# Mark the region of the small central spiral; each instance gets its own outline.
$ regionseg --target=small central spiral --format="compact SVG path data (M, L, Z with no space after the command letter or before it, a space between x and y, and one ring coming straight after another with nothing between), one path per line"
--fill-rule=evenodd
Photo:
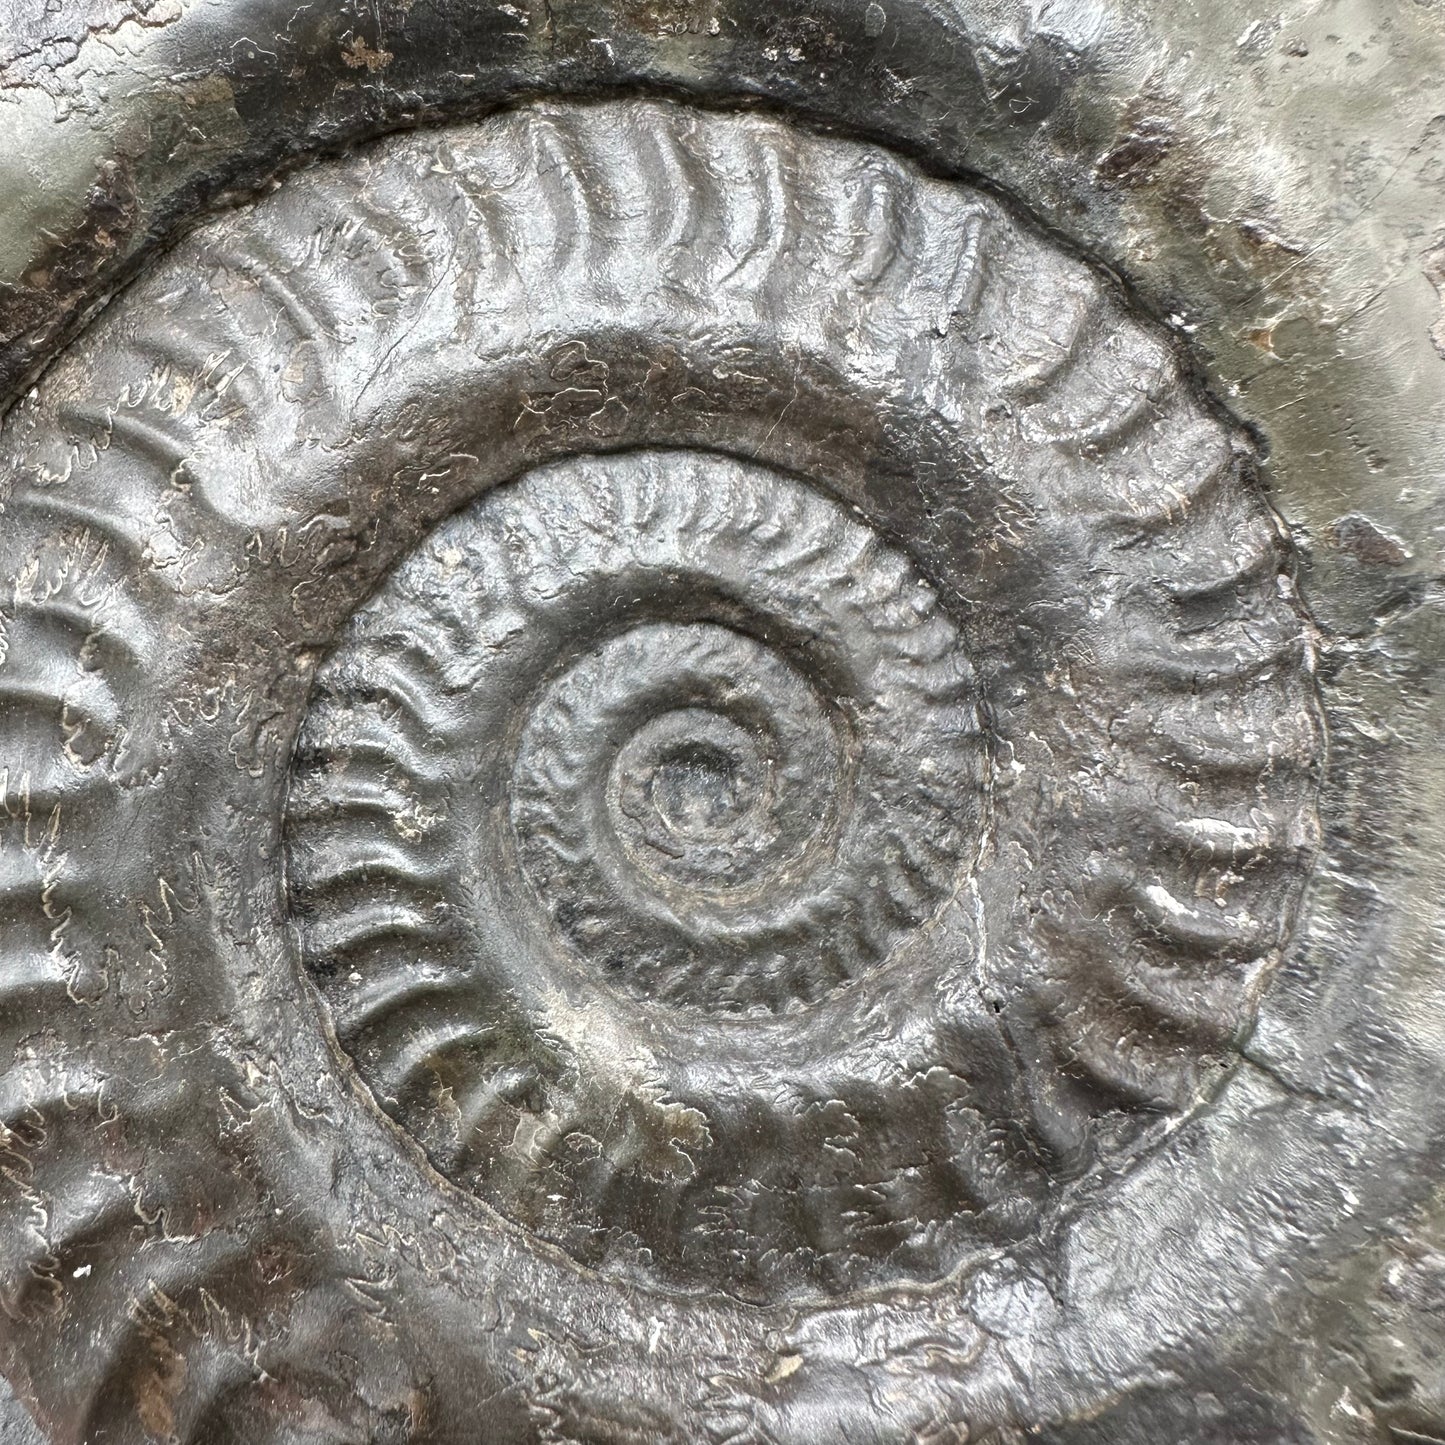
M606 648L598 661L603 669L630 661L638 666L632 681L644 684L636 701L651 710L617 751L606 785L611 826L629 860L659 886L735 894L794 866L833 815L832 781L839 768L838 741L813 690L793 669L752 640L717 626L657 624L639 629ZM650 662L656 668L649 687L643 670Z
M522 868L558 930L609 982L640 997L725 1009L745 1006L775 987L784 960L815 974L830 943L810 926L810 880L824 861L835 862L840 815L850 809L857 735L835 702L827 705L799 667L758 639L712 622L642 624L604 642L546 687L525 723L514 776L511 814Z
M645 845L663 857L649 859L655 863L670 859L695 863L702 849L696 846L689 857L667 843L669 834L683 845L706 845L710 853L724 840L733 841L757 806L767 781L755 741L746 730L720 716L696 709L681 709L653 721L631 739L619 761L613 821L622 830L636 829Z

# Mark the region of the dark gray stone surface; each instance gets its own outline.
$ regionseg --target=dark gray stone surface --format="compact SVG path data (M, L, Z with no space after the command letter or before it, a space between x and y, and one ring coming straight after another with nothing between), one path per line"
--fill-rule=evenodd
M1170 6L708 8L456 6L278 11L247 1L8 17L0 313L11 381L31 376L108 287L143 269L11 410L4 427L4 912L0 1344L5 1368L54 1440L517 1440L1390 1442L1441 1438L1438 479L1441 457L1438 8ZM532 91L593 94L471 118ZM276 168L328 150L276 189Z
M0 1437L9 1445L44 1445L44 1441L30 1413L15 1396L8 1382L0 1376Z

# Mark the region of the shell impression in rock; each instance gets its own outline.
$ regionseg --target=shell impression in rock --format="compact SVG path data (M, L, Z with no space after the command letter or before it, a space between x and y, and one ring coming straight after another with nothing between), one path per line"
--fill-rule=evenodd
M857 1017L901 970L939 971L941 947L970 951L970 924L952 916L978 840L987 769L970 667L958 628L905 557L837 503L777 471L693 452L634 452L555 464L498 490L442 525L354 616L321 674L299 745L290 801L291 890L309 964L331 998L339 1032L379 1094L447 1170L589 1260L626 1254L698 1280L808 1272L762 1253L801 1254L819 1237L855 1235L869 1172L901 1155L880 1069L889 1023ZM940 1113L923 1124L948 1153L948 1122ZM946 1193L956 1167L944 1162L932 1187Z
M821 1301L897 1282L938 1280L978 1253L1043 1235L1050 1210L1078 1206L1211 1094L1228 1072L1292 922L1314 846L1320 730L1287 544L1255 484L1247 441L1185 378L1170 342L1098 274L969 186L930 178L877 146L808 134L774 119L635 100L530 106L474 124L397 137L296 175L265 200L205 226L123 297L6 426L14 486L5 697L63 709L66 744L27 762L30 816L65 819L38 849L37 939L62 915L68 992L81 995L113 925L83 861L108 838L153 858L183 846L234 899L216 914L216 960L256 946L289 1009L315 1037L318 1065L360 1080L354 1102L412 1138L417 1185L606 1275L667 1291Z

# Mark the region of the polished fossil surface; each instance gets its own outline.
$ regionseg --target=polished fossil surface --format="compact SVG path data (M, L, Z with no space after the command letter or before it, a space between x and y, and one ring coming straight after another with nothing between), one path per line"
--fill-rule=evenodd
M1434 489L1421 467L1439 441L1438 261L1420 199L1440 180L1428 125L1378 174L1440 31L1431 7L1173 23L1173 9L841 7L836 16L430 6L327 21L240 5L13 23L16 134L78 95L128 137L72 195L63 115L52 188L10 180L6 359L19 393L4 423L5 1048L0 1269L3 1364L47 1440L1204 1440L1215 1442L1430 1440L1439 1434L1438 983L1433 944ZM1301 134L1316 75L1344 47L1389 80L1354 144ZM1270 111L1237 77L1280 77L1279 119L1232 155L1223 130ZM74 340L76 320L105 284L141 271ZM1321 237L1296 232L1309 196L1338 209ZM324 140L328 151L257 196L255 183ZM162 255L147 237L183 218L195 228ZM1214 111L1183 103L1200 73L1215 77Z

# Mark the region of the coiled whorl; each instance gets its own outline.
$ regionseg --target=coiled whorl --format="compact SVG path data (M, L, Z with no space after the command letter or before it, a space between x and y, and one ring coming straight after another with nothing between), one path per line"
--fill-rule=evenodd
M381 1219L464 1219L471 1253L544 1275L580 1265L649 1289L838 1305L861 1291L936 1281L981 1252L1048 1243L1051 1210L1084 1207L1225 1080L1292 925L1313 854L1321 733L1287 543L1257 491L1247 442L1184 378L1169 340L1133 315L1109 282L974 189L933 179L874 146L808 134L774 119L640 101L546 105L384 143L294 176L272 197L202 228L116 303L5 424L8 574L4 672L18 780L8 1003L79 1064L66 1082L21 1069L5 1127L39 1140L26 1162L55 1229L8 1246L6 1272L26 1299L83 1234L136 1299L136 1212L119 1193L88 1195L89 1120L119 1111L138 1138L186 1134L193 1080L100 1097L87 1040L115 1035L120 1078L144 1078L152 1040L202 1028L219 1116L198 1156L221 1177L235 1137L271 1122L256 1197L302 1199L340 1244L307 1268L354 1280L346 1200ZM170 1154L149 1181L144 1219L200 1218L198 1168ZM305 1108L255 1103L274 1074ZM484 1288L456 1266L459 1298Z

